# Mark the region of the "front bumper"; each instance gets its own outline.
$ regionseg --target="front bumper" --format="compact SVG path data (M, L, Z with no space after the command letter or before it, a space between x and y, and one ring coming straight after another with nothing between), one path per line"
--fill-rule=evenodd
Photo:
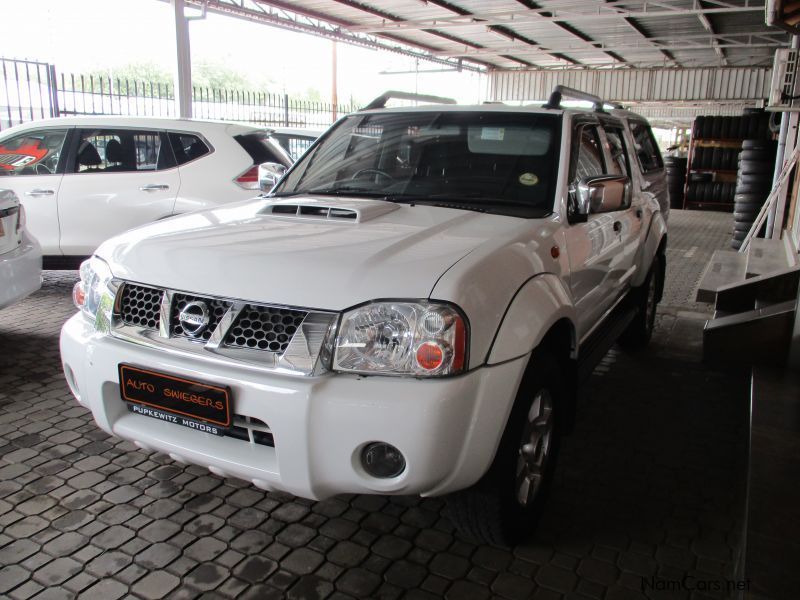
M477 481L491 464L528 357L481 369L456 377L433 380L330 374L316 377L300 377L261 372L220 362L188 357L95 333L80 313L65 323L61 336L62 359L67 380L79 402L90 409L99 427L112 434L135 442L140 448L168 453L173 459L205 466L217 475L243 478L264 489L285 491L302 497L321 499L340 493L372 493L437 495L463 488ZM261 420L269 426L274 437L274 448L228 437L217 436L130 412L120 397L118 364L123 363L232 388L233 413ZM392 479L375 479L361 468L360 455L365 443L384 441L396 446L406 458L405 472Z
M13 304L39 289L42 281L42 254L38 242L27 234L23 234L22 243L12 251L0 255L0 304L0 308Z

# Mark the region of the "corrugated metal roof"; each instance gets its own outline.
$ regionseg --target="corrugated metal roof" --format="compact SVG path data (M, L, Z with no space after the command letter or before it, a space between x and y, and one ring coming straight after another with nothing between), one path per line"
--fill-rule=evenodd
M751 0L660 0L656 2L644 0L407 0L186 0L188 4L206 5L209 10L228 13L359 44L406 53L444 63L481 69L558 68L607 68L743 66L769 65L775 48L789 45L789 35L781 30L765 26L764 7Z

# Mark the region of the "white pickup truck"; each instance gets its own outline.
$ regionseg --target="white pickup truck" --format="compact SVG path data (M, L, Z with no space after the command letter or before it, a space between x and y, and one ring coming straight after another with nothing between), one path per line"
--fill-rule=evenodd
M661 160L648 125L642 118L623 110L608 110L593 96L594 110L562 109L559 88L545 107L513 107L500 105L382 108L385 98L340 120L305 153L269 194L253 200L180 216L133 230L105 242L83 266L73 299L80 311L65 324L61 338L63 366L71 391L105 431L178 461L206 466L213 474L242 478L259 487L319 500L339 493L448 495L451 516L462 531L484 541L507 542L526 534L537 520L555 467L559 437L570 429L578 386L615 341L628 349L648 343L665 277L666 199Z

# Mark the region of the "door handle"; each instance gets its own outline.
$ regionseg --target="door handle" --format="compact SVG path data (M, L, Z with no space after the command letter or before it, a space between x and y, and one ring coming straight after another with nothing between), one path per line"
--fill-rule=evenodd
M148 184L140 187L139 189L146 192L153 191L163 191L169 189L169 185L165 184Z
M622 227L620 221L615 221L613 224L613 230L618 233L620 232Z
M643 212L641 208L637 209L636 208L635 215L638 219L641 219L643 215Z
M44 189L34 189L26 192L25 193L26 196L36 197L41 196L52 196L55 194L54 190Z

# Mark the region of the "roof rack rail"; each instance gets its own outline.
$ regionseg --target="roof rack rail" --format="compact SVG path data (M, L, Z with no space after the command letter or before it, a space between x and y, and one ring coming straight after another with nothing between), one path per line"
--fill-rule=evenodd
M578 100L587 101L593 103L595 112L603 112L605 101L598 96L562 85L557 85L552 92L548 101L543 107L546 109L557 109L561 108L561 101L564 96Z
M383 108L390 99L399 99L416 101L440 104L457 104L456 100L450 98L399 91L390 90L377 97L360 110L368 110L372 109Z

